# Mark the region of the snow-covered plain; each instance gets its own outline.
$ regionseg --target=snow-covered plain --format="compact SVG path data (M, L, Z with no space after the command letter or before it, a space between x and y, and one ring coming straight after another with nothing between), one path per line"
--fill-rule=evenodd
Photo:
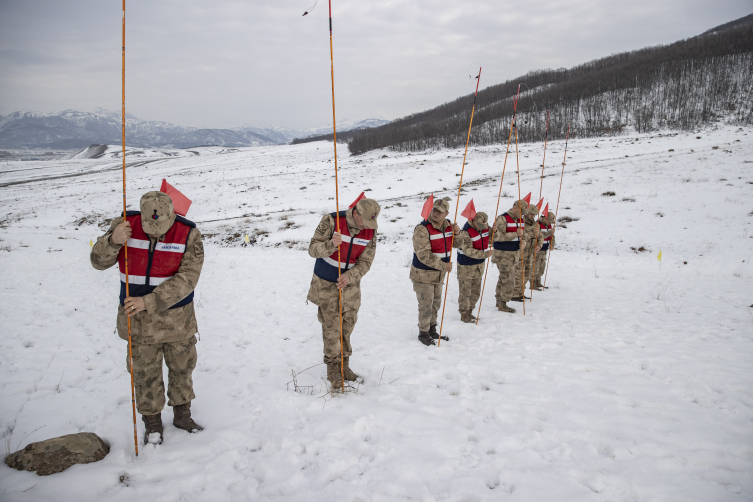
M112 445L106 459L44 478L0 466L0 500L64 500L497 501L741 501L753 499L753 267L753 128L721 127L714 130L570 141L559 215L574 218L558 231L545 292L534 292L532 302L512 316L494 310L495 268L490 269L479 326L462 324L457 313L457 279L451 276L444 327L451 340L427 349L416 340L417 308L408 276L412 234L425 195L455 197L463 151L451 150L411 155L383 150L352 158L340 147L340 207L345 207L363 190L383 204L375 264L363 282L363 302L353 340L352 366L367 379L357 392L334 398L326 394L322 364L322 348L315 307L304 302L314 263L305 250L320 215L335 210L332 143L238 149L198 148L195 154L129 156L128 206L136 209L141 193L158 188L163 177L195 201L188 215L205 235L206 262L196 294L200 338L193 415L206 430L193 436L174 428L165 409L165 444L142 446L134 457L126 344L113 333L119 280L115 269L99 273L89 266L89 243L104 231L99 224L121 211L121 182L117 159L9 163L0 167L0 319L0 427L8 452L56 435L94 431ZM470 149L460 210L472 197L477 208L493 215L504 156L504 146ZM520 147L522 192L538 195L542 143ZM543 195L555 207L564 144L550 141ZM508 157L501 211L517 196L515 156ZM306 393L292 390L293 371Z

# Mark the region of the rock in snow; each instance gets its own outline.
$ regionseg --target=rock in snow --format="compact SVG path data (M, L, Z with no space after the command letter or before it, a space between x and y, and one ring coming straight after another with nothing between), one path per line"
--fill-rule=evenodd
M102 460L109 452L109 447L100 437L93 433L76 433L29 444L24 448L6 457L6 463L9 467L19 470L25 470L35 472L41 476L45 476L61 472L75 464L85 464Z

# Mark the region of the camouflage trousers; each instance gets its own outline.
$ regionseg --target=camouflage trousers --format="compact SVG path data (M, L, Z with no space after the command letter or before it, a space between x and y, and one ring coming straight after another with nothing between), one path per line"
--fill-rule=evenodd
M536 255L536 260L534 272L534 287L538 287L542 286L541 280L546 270L546 263L548 250L539 250Z
M163 357L168 369L168 386L167 393L169 406L186 404L195 398L192 379L192 373L197 363L196 339L195 335L188 340L170 343L152 344L132 344L135 393L138 412L143 415L154 415L160 413L165 405L165 389L163 379ZM127 370L130 371L128 353L126 348L126 358Z
M495 291L496 300L498 305L502 302L509 302L513 296L516 284L516 282L520 282L520 255L519 251L504 251L494 257L494 262L497 266L499 270L499 276Z
M324 310L319 306L318 313L318 319L322 326L322 333L324 345L324 353L323 360L325 364L339 363L341 354L339 309L334 310L330 309ZM352 353L352 349L350 338L356 324L358 309L343 312L343 325L342 329L343 347L343 353L344 357L350 357Z
M458 298L459 310L461 314L466 311L473 311L480 296L482 284L482 277L471 279L459 278L459 294Z
M524 295L525 286L527 282L531 280L531 275L533 264L533 251L529 252L526 250L523 254L523 259L521 263L520 259L516 265L516 280L514 296L519 297Z
M428 332L431 326L437 324L438 313L442 299L443 276L442 281L438 284L432 284L413 282L413 288L417 296L419 320L418 327L421 332Z

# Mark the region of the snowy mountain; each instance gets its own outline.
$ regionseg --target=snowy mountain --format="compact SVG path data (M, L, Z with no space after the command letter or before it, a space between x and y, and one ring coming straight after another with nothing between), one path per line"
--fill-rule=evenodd
M140 196L166 179L194 201L187 217L198 224L206 256L194 300L200 335L191 414L205 430L193 435L173 427L170 407L163 411L165 443L143 446L135 457L126 343L114 334L119 288L119 270L95 271L89 261L90 244L123 208L117 147L98 159L0 163L0 320L0 431L7 453L62 434L93 431L109 443L111 452L102 460L46 477L0 466L0 501L234 501L317 502L364 501L748 502L752 500L753 346L753 212L753 127L720 126L691 132L629 133L613 138L570 138L559 210L560 218L544 290L511 315L493 308L498 269L490 266L478 325L461 323L457 310L458 282L455 270L449 275L441 347L424 347L418 340L416 296L409 278L413 230L427 194L452 197L451 211L470 202L493 218L505 157L505 145L470 146L459 205L456 201L464 148L410 153L382 149L340 158L340 210L364 191L381 203L376 258L361 283L362 303L352 340L351 367L367 379L355 392L335 397L325 391L321 328L315 305L305 303L314 264L306 249L322 215L336 210L331 142L240 149L214 148L128 152L128 207L137 209ZM542 178L543 143L524 143L508 157L500 211L506 210L518 196L516 157L520 160L520 190L537 198L542 181L545 201L556 206L565 142L550 139ZM139 442L145 428L138 418Z
M82 148L92 144L119 144L121 140L121 121L120 112L98 108L91 112L82 112L74 110L66 110L50 113L19 111L0 117L0 148L40 148L71 149ZM225 129L186 127L166 122L142 120L126 113L126 140L128 146L147 148L161 147L184 148L209 145L231 147L265 146L290 142L293 138L320 134L331 130L331 126L306 130L279 127L261 128L246 126ZM382 125L388 122L377 118L358 121L343 121L339 127L344 131L361 128Z

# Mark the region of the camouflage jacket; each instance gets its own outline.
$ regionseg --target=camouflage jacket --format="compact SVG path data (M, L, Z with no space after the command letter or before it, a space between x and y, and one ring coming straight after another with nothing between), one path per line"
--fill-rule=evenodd
M349 284L342 289L343 297L343 311L359 310L361 303L360 280L369 271L375 257L377 237L377 230L352 268L343 273L349 278ZM334 218L329 214L323 216L310 242L308 251L311 258L325 258L336 252L337 248L331 241L333 235L336 230ZM307 299L324 310L337 310L339 306L339 294L336 284L312 274L312 279ZM350 235L356 235L359 231L353 219L352 208L346 211L346 219Z
M470 235L467 230L462 230L457 238L460 242L460 248L465 255L474 259L484 259L486 256L486 251L474 248ZM458 263L457 268L457 275L459 279L475 279L482 276L485 268L485 263L482 263L474 265L462 265Z
M143 297L146 309L131 317L131 332L133 342L139 344L157 344L188 340L198 331L194 310L194 302L174 309L169 308L190 294L195 288L198 282L204 259L204 252L200 231L194 227L189 235L178 272L168 280L157 286L155 290ZM109 229L104 235L98 238L91 251L90 260L93 267L98 270L105 270L116 264L121 247L111 243L110 238L116 226L122 222L122 216L113 220ZM128 340L127 316L122 305L118 304L117 328L120 338ZM157 240L150 237L153 247Z
M438 270L427 270L419 269L411 264L409 276L412 282L431 284L439 284L443 282L446 268L446 263L432 253L430 235L428 229L423 225L420 224L415 227L412 241L414 252L421 263ZM462 233L453 237L453 248L460 248L463 242ZM444 231L452 225L445 220L441 228L437 225L431 222L432 226L438 230Z

